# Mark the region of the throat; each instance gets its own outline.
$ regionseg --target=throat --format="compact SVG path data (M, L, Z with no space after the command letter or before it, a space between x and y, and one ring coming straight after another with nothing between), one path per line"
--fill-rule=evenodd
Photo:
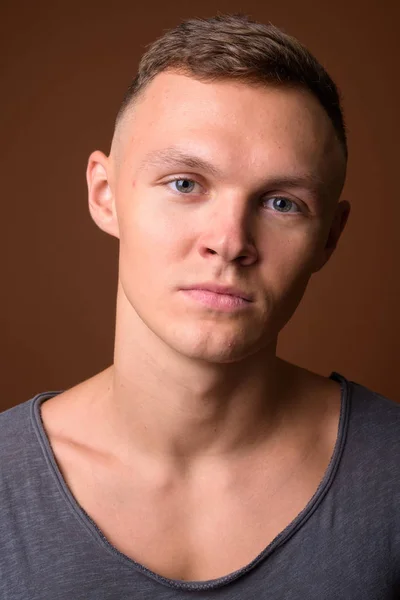
M283 414L287 400L279 382L261 383L254 379L250 382L243 381L226 389L220 384L197 396L191 389L177 391L166 388L156 394L150 394L143 389L133 390L124 385L116 384L111 389L102 412L107 414L110 425L107 433L111 436L117 432L120 444L123 440L130 449L133 441L135 448L141 451L178 460L196 460L205 456L223 456L245 452L275 434L284 421ZM288 412L293 410L288 406Z

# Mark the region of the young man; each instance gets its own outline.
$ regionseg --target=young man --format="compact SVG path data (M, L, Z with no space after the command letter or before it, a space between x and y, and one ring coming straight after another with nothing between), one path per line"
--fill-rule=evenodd
M3 600L199 599L378 600L400 598L399 432L400 406L335 373L326 379L276 357L277 336L298 305L311 275L321 269L333 252L349 215L349 202L339 200L345 177L347 153L345 130L336 87L319 63L295 40L276 29L235 15L187 21L155 42L147 52L120 111L109 157L98 151L90 155L87 173L90 212L97 226L120 240L120 253L114 365L68 391L43 393L1 415L1 517L0 595Z

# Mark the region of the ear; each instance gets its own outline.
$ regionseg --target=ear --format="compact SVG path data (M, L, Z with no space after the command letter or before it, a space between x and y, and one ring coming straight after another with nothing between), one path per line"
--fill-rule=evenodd
M100 229L113 236L119 238L119 230L114 198L110 182L110 174L111 166L108 157L99 151L95 151L89 157L86 175L88 190L88 198L89 210L92 218Z
M335 249L348 220L351 208L349 201L344 200L337 204L333 220L331 225L326 243L319 260L317 260L313 273L319 271L328 261Z

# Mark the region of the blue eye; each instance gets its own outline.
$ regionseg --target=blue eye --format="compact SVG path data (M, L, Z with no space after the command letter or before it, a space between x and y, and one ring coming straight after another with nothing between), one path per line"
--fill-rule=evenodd
M196 184L195 182L189 179L183 179L177 179L170 182L168 183L172 184L175 188L175 190L181 193L186 194L192 192Z
M285 213L292 212L300 212L298 206L292 201L285 197L275 196L277 197L267 198L266 202L272 201L272 205L276 213L277 212Z

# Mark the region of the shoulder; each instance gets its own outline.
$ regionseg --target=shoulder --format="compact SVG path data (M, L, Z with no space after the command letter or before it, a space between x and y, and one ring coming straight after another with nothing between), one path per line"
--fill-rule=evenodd
M43 441L40 436L40 427L35 419L35 413L38 408L38 403L53 392L48 392L37 395L33 398L5 411L0 414L0 507L2 517L0 527L4 528L4 524L7 519L12 520L17 506L23 505L28 497L32 499L40 490L40 475L45 471L45 456L43 450Z
M33 448L37 446L38 441L37 432L37 419L39 415L38 406L44 399L60 393L57 391L50 391L38 394L32 398L0 413L0 469L3 476L6 471L14 472L18 468L18 464L26 464L32 454Z
M70 427L72 432L79 428L83 409L95 397L99 387L97 383L101 376L104 376L102 372L67 389L42 392L28 400L0 413L0 456L4 456L5 451L13 452L19 449L22 453L29 443L36 441L44 435L44 431L51 434L53 430L66 429Z
M358 383L342 378L343 408L342 422L343 426L342 437L345 448L345 463L360 476L367 476L371 480L385 481L400 490L400 403L393 400Z
M38 394L33 398L6 410L0 413L0 443L1 455L4 460L4 452L18 445L22 445L24 438L22 434L27 433L30 426L31 419L34 403L47 394L45 393L41 394Z
M387 438L391 436L400 441L400 403L366 387L360 383L346 380L344 388L347 393L350 406L351 416L354 425L360 428L360 433L365 433L373 431L376 437L380 433L385 432Z

